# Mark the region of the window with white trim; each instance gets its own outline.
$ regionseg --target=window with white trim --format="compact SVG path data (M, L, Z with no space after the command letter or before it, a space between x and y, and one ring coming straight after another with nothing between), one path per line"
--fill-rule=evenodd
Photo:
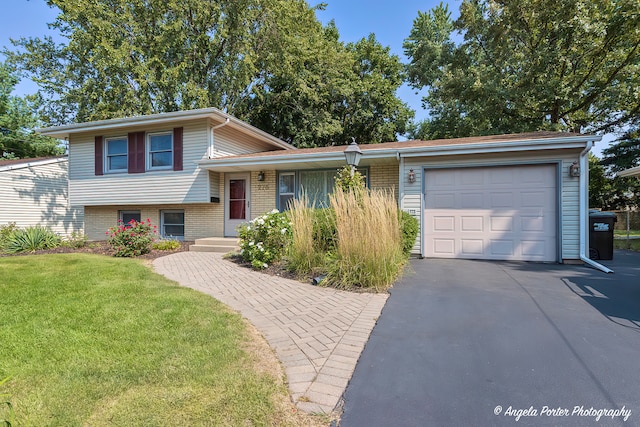
M137 222L141 222L141 212L138 210L122 210L120 211L119 212L119 219L121 223L125 225L130 223L133 219Z
M306 170L284 172L280 172L278 176L278 209L282 211L286 210L290 200L299 196L304 191L312 207L325 207L329 206L329 196L333 191L338 170L334 169ZM368 177L368 169L364 168L357 171L365 177L365 184L369 186Z
M161 210L161 237L180 240L184 240L185 230L185 219L184 210Z
M278 192L279 192L278 206L281 211L288 210L290 201L295 198L295 172L283 172L285 173L280 173L279 178Z
M116 137L114 138L107 138L105 141L105 171L108 173L128 172L128 142L127 137Z
M151 133L147 135L147 170L166 169L171 169L173 166L173 132L159 132L157 133Z

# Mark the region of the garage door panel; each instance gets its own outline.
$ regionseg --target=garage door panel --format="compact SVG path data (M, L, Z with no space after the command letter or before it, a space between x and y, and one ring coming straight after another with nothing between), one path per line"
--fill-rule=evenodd
M475 168L425 171L425 256L430 257L548 261L556 261L556 229L557 221L555 175L556 166L552 165L537 165L531 166ZM448 180L445 188L437 183Z
M461 231L466 232L480 232L484 231L484 216L461 216Z
M494 256L499 258L504 256L509 258L514 255L514 244L513 240L507 240L491 239L489 242L490 254Z
M456 255L455 246L455 239L451 239L433 238L432 243L433 253L439 255L443 257L452 257Z
M456 209L456 199L455 194L449 193L441 193L439 194L435 194L430 197L430 201L433 209Z
M513 192L499 192L501 193L491 192L491 196L489 201L491 206L495 208L509 208L513 207L514 203L514 196Z
M461 193L460 196L460 201L459 206L463 209L482 209L484 201L482 194L476 193Z
M545 223L543 215L532 215L528 216L523 214L520 218L521 223L520 225L520 229L525 232L539 232L543 233L545 230Z
M475 239L461 239L461 250L462 254L467 255L482 255L484 252L484 241L480 239L481 240Z
M434 232L448 232L455 231L455 216L433 216L433 228Z
M543 257L545 253L546 249L546 242L543 240L521 240L522 255L526 256L539 257Z

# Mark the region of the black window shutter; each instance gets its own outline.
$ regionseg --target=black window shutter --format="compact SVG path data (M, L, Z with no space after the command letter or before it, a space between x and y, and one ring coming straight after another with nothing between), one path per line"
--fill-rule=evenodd
M104 153L103 148L103 136L95 136L95 175L103 175L104 171L103 170L104 163L103 156Z
M128 134L128 173L145 173L145 132L132 132Z
M179 171L183 170L183 127L173 128L173 171Z

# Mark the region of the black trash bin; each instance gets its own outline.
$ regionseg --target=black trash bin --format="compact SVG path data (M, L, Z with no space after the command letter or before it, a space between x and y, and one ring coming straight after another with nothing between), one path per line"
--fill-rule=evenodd
M611 212L589 211L589 255L590 259L613 260L613 255L614 225L617 220L615 213Z

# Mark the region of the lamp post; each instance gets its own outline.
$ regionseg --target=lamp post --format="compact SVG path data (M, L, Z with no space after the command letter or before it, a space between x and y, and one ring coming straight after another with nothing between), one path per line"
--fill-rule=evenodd
M351 168L351 176L353 177L357 166L359 163L362 153L357 144L354 137L352 137L352 141L344 151L346 162Z

